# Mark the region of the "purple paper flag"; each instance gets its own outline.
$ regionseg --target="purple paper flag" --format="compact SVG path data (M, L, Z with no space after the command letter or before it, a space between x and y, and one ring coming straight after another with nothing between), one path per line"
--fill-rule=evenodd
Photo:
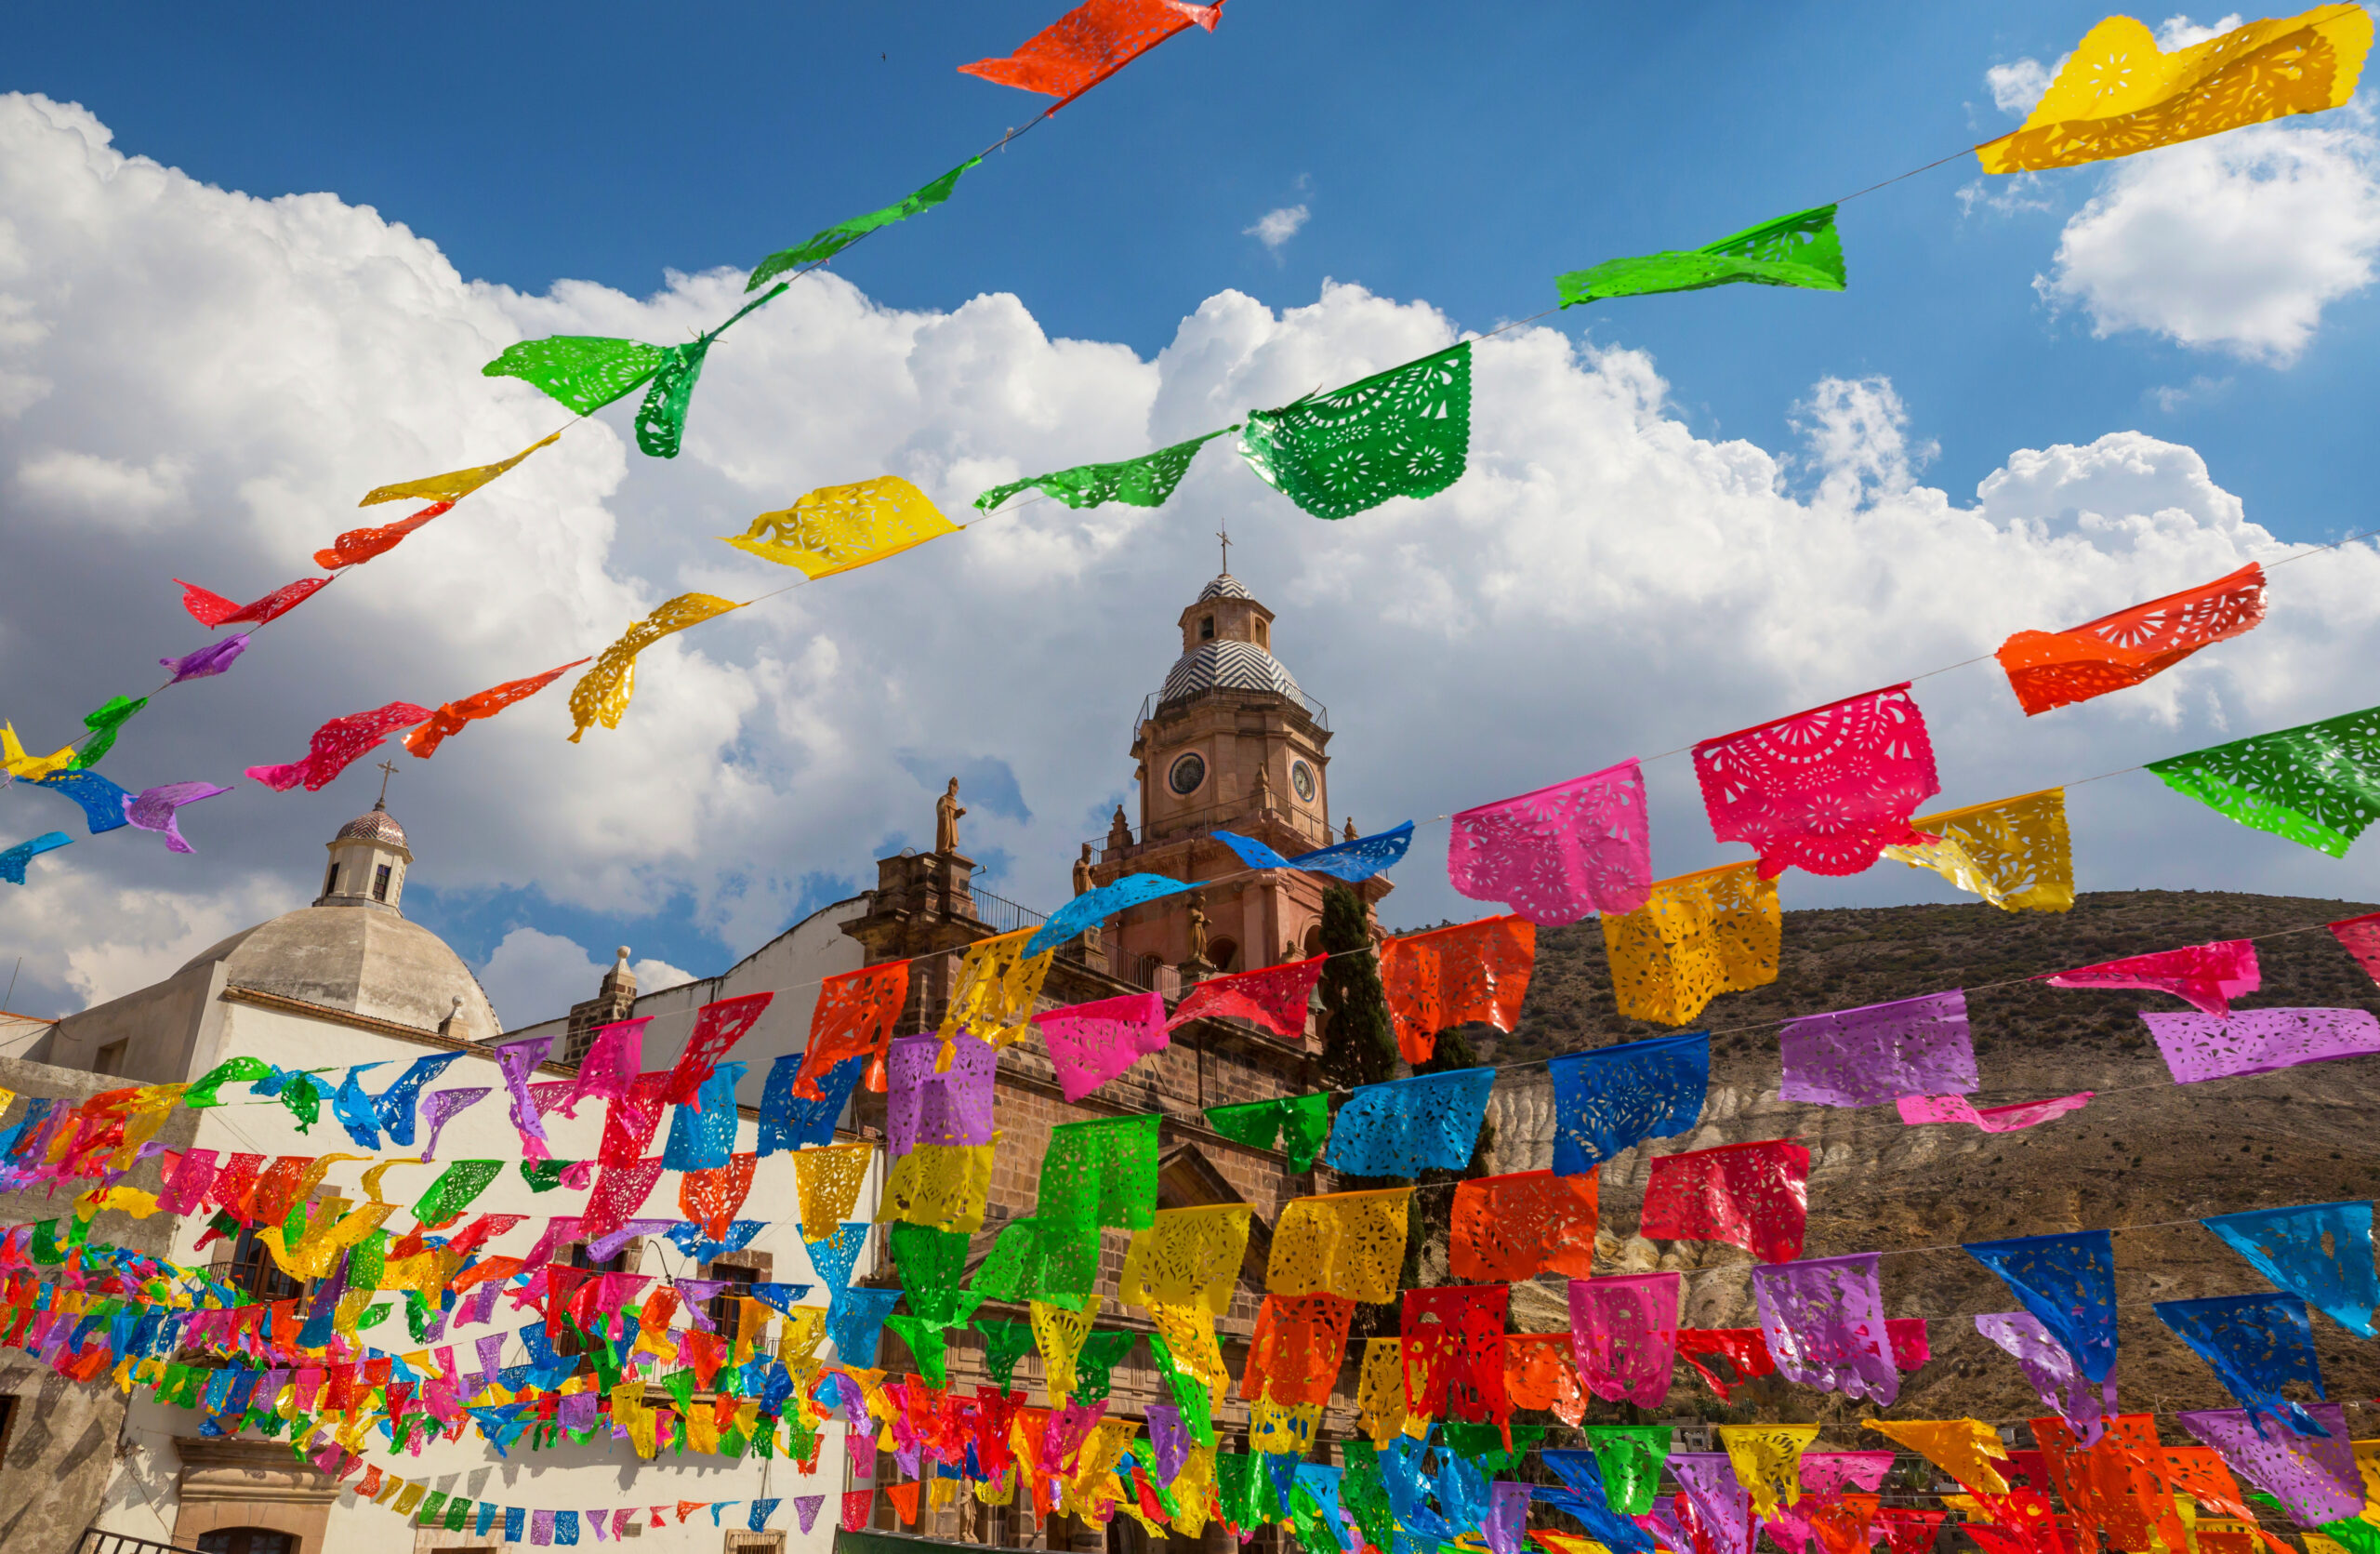
M998 1051L973 1033L963 1032L954 1040L952 1060L946 1071L936 1072L935 1066L942 1045L939 1036L922 1035L893 1040L889 1063L887 1126L888 1153L895 1158L911 1152L918 1145L982 1146L993 1142L993 1084L998 1064Z
M549 1509L536 1509L531 1514L531 1543L535 1546L551 1546L556 1512Z
M1976 1315L1977 1331L2016 1360L2023 1374L2044 1403L2063 1416L2085 1448L2096 1443L2104 1432L2104 1417L2117 1411L2116 1377L2112 1366L2105 1382L2096 1388L2078 1373L2071 1357L2037 1318L2027 1312Z
M822 1494L793 1497L793 1502L799 1520L800 1530L804 1534L810 1533L826 1497Z
M602 1420L599 1411L600 1395L590 1392L561 1395L557 1401L555 1422L560 1428L574 1433L593 1429Z
M491 1087L443 1089L430 1093L422 1102L422 1113L429 1122L428 1139L419 1160L425 1163L432 1162L441 1131L451 1119L492 1093Z
M1157 1482L1170 1485L1180 1473L1187 1459L1191 1446L1188 1433L1183 1424L1179 1407L1173 1404L1152 1401L1144 1407Z
M228 792L228 789L203 781L192 781L152 787L126 801L126 816L132 827L163 832L168 851L182 855L195 851L180 833L178 825L178 810L186 805Z
M1783 1100L1857 1109L1887 1104L1904 1096L1973 1092L1980 1087L1963 989L1921 997L1810 1016L1788 1022L1780 1033Z
M192 679L218 675L224 672L248 645L249 634L244 632L212 643L180 657L159 659L160 665L174 671L168 684L177 684Z
M510 1101L510 1115L527 1160L544 1161L551 1154L539 1112L527 1088L528 1075L548 1058L555 1037L549 1032L496 1043L495 1050Z
M2260 1432L2244 1409L2181 1413L2179 1421L2197 1440L2219 1452L2231 1468L2278 1500L2302 1527L2313 1527L2359 1515L2364 1505L2363 1482L2356 1464L2342 1404L2305 1403L2305 1412L2330 1433L2328 1439L2300 1435L2277 1422Z
M1779 1372L1790 1380L1889 1406L1897 1396L1900 1376L1892 1358L1877 1272L1879 1254L1867 1254L1754 1266L1752 1278L1761 1326Z
M2380 1053L2380 1018L2364 1010L2335 1008L2262 1008L2234 1010L2228 1018L2202 1013L2140 1012L2178 1084L2224 1077L2268 1072L2320 1060Z
M1492 1484L1488 1513L1482 1528L1485 1540L1492 1554L1521 1554L1531 1487L1525 1483L1498 1481Z
M624 1222L619 1229L589 1242L588 1248L590 1257L598 1262L606 1261L618 1255L629 1240L640 1237L658 1236L684 1221L668 1218L632 1218Z
M1718 1554L1751 1554L1752 1527L1751 1494L1741 1485L1726 1453L1672 1453L1668 1465L1693 1507L1700 1522L1718 1543Z

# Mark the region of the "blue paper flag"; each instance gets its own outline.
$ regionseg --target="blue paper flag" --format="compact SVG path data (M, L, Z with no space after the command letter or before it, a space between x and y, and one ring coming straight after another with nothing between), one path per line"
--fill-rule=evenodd
M899 1289L864 1287L840 1289L831 1295L826 1321L827 1335L836 1346L838 1359L846 1365L863 1369L874 1366L882 1323L903 1294Z
M33 786L60 794L77 804L84 811L89 834L96 835L126 826L129 822L125 807L131 795L125 790L92 770L66 770L30 779Z
M377 1152L380 1147L380 1119L372 1097L364 1091L359 1078L365 1070L384 1065L382 1060L353 1065L349 1068L332 1099L333 1116L346 1130L360 1149Z
M1556 1114L1553 1170L1563 1175L1579 1175L1650 1137L1673 1136L1691 1130L1700 1116L1709 1087L1709 1033L1690 1032L1620 1043L1549 1061Z
M1426 1169L1460 1170L1469 1164L1494 1079L1494 1069L1474 1067L1357 1088L1334 1120L1326 1162L1331 1168L1356 1175L1410 1177Z
M2069 1234L2046 1235L1967 1244L1964 1249L2001 1278L2069 1353L2082 1375L2095 1383L2107 1381L2116 1361L2114 1268L2111 1236L2100 1229Z
M739 1219L731 1222L729 1235L721 1241L707 1237L701 1224L682 1221L664 1233L682 1254L698 1261L708 1261L721 1255L744 1250L767 1225L766 1221Z
M783 1314L788 1314L791 1308L805 1299L813 1286L809 1284L778 1282L755 1282L747 1287L750 1295Z
M562 1510L555 1513L553 1534L553 1543L557 1546L575 1546L579 1541L579 1513L575 1510Z
M491 1529L501 1508L483 1500L477 1505L474 1533L475 1536L483 1538Z
M1211 835L1233 849L1248 868L1254 870L1294 868L1326 874L1352 883L1359 882L1395 865L1407 853L1412 838L1413 823L1408 821L1388 830L1343 842L1288 858L1263 842L1226 831L1216 831Z
M1341 1468L1301 1462L1296 1468L1293 1481L1294 1488L1311 1495L1322 1512L1324 1527L1340 1549L1346 1549L1346 1534L1342 1518L1341 1496Z
M2369 1201L2301 1205L2205 1218L2202 1223L2228 1244L2271 1282L2298 1295L2360 1337L2374 1337L2373 1314L2380 1307L2380 1279L2375 1279L2373 1240L2373 1210Z
M507 1506L503 1508L505 1542L510 1543L522 1541L527 1531L527 1511L525 1508Z
M867 1222L849 1222L841 1225L833 1237L813 1240L804 1237L804 1244L814 1270L832 1295L849 1287L852 1270L870 1228Z
M430 1056L414 1060L398 1079L372 1103L381 1124L393 1143L409 1149L416 1142L416 1101L422 1086L442 1073L462 1055L458 1052Z
M0 878L20 886L25 883L27 865L33 857L72 844L72 839L63 831L49 831L26 842L18 843L0 853Z
M1563 1481L1564 1489L1532 1486L1533 1498L1566 1511L1581 1521L1589 1534L1619 1554L1652 1554L1655 1540L1630 1517L1620 1514L1610 1505L1606 1482L1594 1453L1585 1450L1541 1450L1540 1460Z
M1435 1485L1434 1477L1425 1473L1424 1467L1430 1438L1436 1431L1434 1425L1421 1438L1402 1437L1378 1449L1377 1456L1382 1480L1401 1537L1408 1532L1428 1546L1435 1542L1451 1541L1458 1534L1428 1501Z
M2154 1312L2214 1369L2219 1380L2241 1404L2262 1435L2262 1420L2271 1419L2300 1434L2328 1439L2329 1432L2296 1403L2281 1396L2280 1388L2294 1381L2308 1385L2318 1400L2324 1397L2305 1301L2293 1295L2269 1294L2154 1303Z
M782 1502L780 1497L751 1500L748 1513L747 1529L753 1532L760 1532Z
M681 1172L723 1167L730 1163L734 1149L738 1113L734 1098L735 1088L748 1068L745 1061L721 1062L700 1085L694 1106L674 1106L664 1158L664 1169Z
M866 1055L853 1056L832 1066L816 1081L821 1098L813 1101L797 1095L793 1087L805 1054L791 1053L779 1056L773 1063L766 1080L759 1122L757 1151L762 1158L808 1145L832 1145L836 1125L869 1060Z
M1049 917L1025 943L1022 954L1028 959L1073 938L1107 917L1145 902L1190 890L1189 884L1158 875L1132 874L1072 899Z

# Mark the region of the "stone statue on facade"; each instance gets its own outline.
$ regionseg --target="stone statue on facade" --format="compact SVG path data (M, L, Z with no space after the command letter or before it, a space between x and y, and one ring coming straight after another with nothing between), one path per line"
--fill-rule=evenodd
M956 854L959 848L959 821L968 811L958 803L959 779L954 777L948 780L947 791L935 802L935 851L940 854Z
M1343 839L1347 841L1354 841L1358 839L1359 833L1353 818L1350 815L1345 820Z
M1107 847L1112 850L1120 850L1131 845L1131 834L1124 808L1119 804L1114 812L1107 838Z
M1194 899L1187 910L1189 953L1188 963L1202 965L1207 963L1209 947L1208 918L1200 902Z
M1072 880L1073 893L1077 897L1084 895L1093 887L1092 875L1092 848L1091 843L1085 842L1081 846L1080 856L1072 866Z

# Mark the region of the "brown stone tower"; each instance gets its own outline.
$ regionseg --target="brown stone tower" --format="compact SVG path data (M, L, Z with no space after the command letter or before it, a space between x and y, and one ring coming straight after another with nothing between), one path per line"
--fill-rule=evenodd
M1138 840L1108 846L1093 874L1102 885L1128 872L1156 873L1188 881L1247 875L1238 856L1211 835L1219 829L1250 836L1290 857L1332 842L1326 749L1331 737L1326 707L1307 696L1272 651L1274 614L1227 572L1210 582L1180 618L1183 649L1162 684L1143 705L1131 748L1140 790ZM1324 880L1279 870L1232 881L1189 897L1172 897L1127 913L1108 934L1110 963L1119 974L1144 985L1157 985L1160 967L1186 967L1189 976L1255 969L1316 950ZM1206 964L1193 962L1193 906L1205 916ZM1385 881L1361 886L1370 902L1387 894Z

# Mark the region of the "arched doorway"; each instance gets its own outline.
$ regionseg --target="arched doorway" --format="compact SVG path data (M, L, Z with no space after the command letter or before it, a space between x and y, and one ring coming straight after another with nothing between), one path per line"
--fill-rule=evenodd
M298 1538L286 1532L250 1526L218 1529L201 1534L196 1541L197 1554L299 1554Z

